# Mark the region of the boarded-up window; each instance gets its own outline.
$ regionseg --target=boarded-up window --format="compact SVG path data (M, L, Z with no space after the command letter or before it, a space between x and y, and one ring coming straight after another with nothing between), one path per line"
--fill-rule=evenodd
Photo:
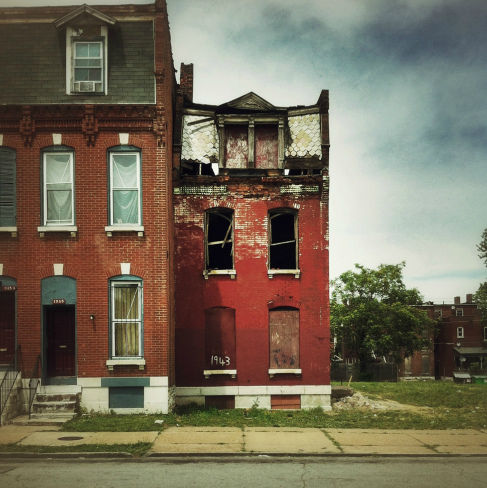
M206 211L206 219L205 236L206 240L205 247L205 262L207 270L220 270L233 269L233 258L234 254L233 239L233 210L220 208Z
M9 227L17 225L16 224L16 155L15 151L7 148L0 148L0 227Z
M248 142L248 125L225 125L225 164L227 168L247 168L248 166L249 155Z
M205 310L205 370L223 370L227 369L236 370L236 347L235 324L235 310L232 308L220 307L210 308Z
M299 310L291 307L280 307L269 311L270 347L270 368L275 369L299 369Z
M301 409L301 399L300 395L271 395L271 409L275 410L276 409Z
M278 168L278 129L277 125L255 125L255 152L254 156L255 160L255 167L264 169L271 168Z
M297 269L298 258L297 233L297 212L289 209L280 209L269 212L269 269Z

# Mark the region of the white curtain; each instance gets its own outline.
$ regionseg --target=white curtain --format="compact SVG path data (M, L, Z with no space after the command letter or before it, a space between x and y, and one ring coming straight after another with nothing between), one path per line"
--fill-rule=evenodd
M113 224L137 224L139 221L139 199L138 176L138 158L136 154L123 154L119 155L113 155L112 169L113 201Z
M115 347L115 355L123 357L128 356L139 356L139 338L141 322L139 300L139 287L136 285L127 285L123 287L114 287L113 291L114 295L114 309Z
M72 172L72 163L71 154L46 154L46 191L47 195L46 224L69 224L73 223Z

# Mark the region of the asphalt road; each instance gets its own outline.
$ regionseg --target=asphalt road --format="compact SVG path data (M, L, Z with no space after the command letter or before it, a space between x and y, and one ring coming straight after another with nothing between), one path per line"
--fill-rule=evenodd
M343 457L284 457L280 458L259 456L244 458L223 457L219 458L163 458L148 460L69 460L49 459L0 460L0 488L44 488L63 487L78 488L172 487L177 488L200 487L204 488L227 487L271 487L336 488L349 487L398 488L415 486L419 488L438 487L443 488L473 486L485 486L487 477L487 457L397 457L383 458Z

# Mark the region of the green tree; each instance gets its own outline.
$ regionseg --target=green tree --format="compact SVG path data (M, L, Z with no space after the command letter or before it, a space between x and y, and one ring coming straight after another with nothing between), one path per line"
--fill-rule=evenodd
M487 282L485 282L480 284L479 288L475 294L473 298L474 300L482 310L482 318L484 322L487 322ZM487 266L487 229L485 229L482 235L482 239L479 245L476 246L479 252L479 257L484 260L485 265Z
M485 265L487 266L487 229L485 229L482 235L482 239L479 245L477 245L477 248L479 252L479 257L484 260Z
M366 373L368 363L372 361L372 352L377 356L392 355L398 363L402 360L401 353L406 357L412 356L415 351L431 346L431 341L423 337L424 329L433 330L437 322L429 319L426 313L410 305L420 305L423 299L417 289L407 289L403 282L402 272L405 262L395 265L380 265L377 270L369 269L357 264L355 265L356 271L347 271L331 282L332 286L331 309L331 328L338 340L342 342L347 350L357 354L361 372Z

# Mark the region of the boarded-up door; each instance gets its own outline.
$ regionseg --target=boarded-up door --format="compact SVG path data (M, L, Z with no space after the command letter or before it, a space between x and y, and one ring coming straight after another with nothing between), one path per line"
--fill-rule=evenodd
M15 292L0 292L0 364L9 364L14 354L15 348Z
M299 369L299 310L289 307L281 307L269 311L270 343L270 369Z
M227 168L248 168L248 126L242 125L225 125L225 164Z
M278 168L278 129L277 125L255 125L255 167L265 169L274 168Z
M75 375L75 306L62 305L64 306L46 306L46 313L45 317L46 321L47 357L47 375L50 377L63 377Z
M236 370L236 350L235 327L235 310L231 308L216 307L205 310L205 370L225 369Z

